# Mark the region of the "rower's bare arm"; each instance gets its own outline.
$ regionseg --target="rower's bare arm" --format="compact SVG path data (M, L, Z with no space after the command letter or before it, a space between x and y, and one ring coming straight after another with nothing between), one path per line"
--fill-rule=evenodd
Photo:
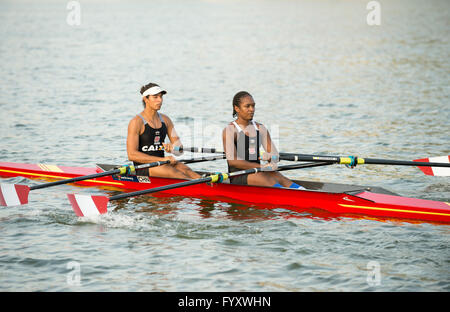
M259 127L261 135L262 145L267 154L279 156L279 153L275 145L272 140L269 132L266 127L262 124L260 124ZM266 160L271 159L269 158L271 157L266 157L269 159L263 159Z
M234 139L235 135L234 128L231 124L224 129L222 134L223 142L223 146L227 161L229 165L238 168L245 170L246 169L257 168L261 167L260 164L255 163L240 159L237 158L237 154L234 143Z
M169 144L164 144L165 150L171 154L173 150L173 146L182 146L181 140L176 131L173 123L171 119L167 116L163 114L162 113L162 117L166 124L168 133L168 136L171 143Z
M150 156L144 153L139 151L139 137L142 125L142 121L138 117L134 117L130 122L128 126L127 143L127 150L128 160L141 163L148 163L162 160L164 159L160 157Z

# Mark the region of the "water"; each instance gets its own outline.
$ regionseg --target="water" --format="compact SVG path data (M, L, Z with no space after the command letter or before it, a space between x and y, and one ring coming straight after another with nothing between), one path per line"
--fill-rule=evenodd
M367 26L366 1L81 1L81 25L67 25L67 1L0 1L0 86L1 136L0 159L4 161L82 166L92 166L96 163L126 163L126 133L129 120L142 109L138 91L144 83L157 82L167 89L162 111L172 118L185 146L221 146L221 130L231 119L231 99L238 90L252 92L257 105L256 119L268 126L280 150L407 160L449 154L449 7L447 1L393 1L381 3L381 26ZM72 212L64 194L71 192L112 195L113 191L65 185L31 192L29 205L0 209L0 291L413 291L450 291L449 226L393 220L330 218L312 214L296 214L281 208L273 210L194 198L149 196L116 202L108 215L90 219L78 219ZM415 168L387 166L361 166L351 170L339 165L286 173L291 178L381 186L405 196L450 202L450 184L448 178L425 176ZM225 170L224 161L192 165L194 169ZM1 182L35 184L40 182L14 177Z

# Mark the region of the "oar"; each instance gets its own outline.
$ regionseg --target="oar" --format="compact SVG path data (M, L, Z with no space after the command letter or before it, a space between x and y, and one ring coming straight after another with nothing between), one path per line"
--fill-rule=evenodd
M174 146L173 149L174 152L179 152L181 153L185 151L187 152L198 153L209 153L224 154L224 152L216 150L216 148L206 148L200 147L202 148L194 147L188 147L178 146Z
M170 159L165 161L158 161L136 166L128 165L115 169L99 173L61 180L53 182L36 185L30 187L26 185L16 184L0 184L0 206L14 206L26 204L28 203L28 196L30 191L64 184L72 183L85 180L92 179L119 174L121 175L134 172L137 170L155 167L170 163ZM201 157L198 158L179 160L185 164L221 159L225 159L224 154L219 156Z
M210 182L214 183L218 182L219 183L233 177L255 173L266 170L263 168L254 168L230 173L219 173L197 179L191 180L169 185L133 192L121 194L109 197L105 196L74 194L67 194L69 200L76 215L81 217L86 216L98 215L106 213L108 202L115 200L148 194L158 192ZM321 163L307 163L279 166L275 171L280 171L329 165L331 163L323 162Z
M420 169L426 174L431 175L450 176L450 164L449 162L450 156L439 157L426 159L418 159L413 161L395 160L386 159L366 158L350 156L345 157L341 156L327 156L303 154L287 153L280 153L280 160L297 161L301 161L326 162L338 164L343 164L353 166L364 164L389 165L411 166L424 167L430 167L434 169L430 170L426 170ZM436 170L433 168L443 168L440 170Z
M341 156L330 156L310 154L284 153L279 153L279 156L275 155L271 155L272 162L278 162L279 160L298 161L314 161L323 162L323 161L336 164L343 164L353 166L364 164L392 165L411 166L417 166L424 174L434 176L450 176L450 156L444 156L418 159L411 161L366 158L350 156L345 157ZM225 153L214 148L194 147L186 147L178 146L173 149L180 152L186 151L196 153L210 153L223 154ZM261 160L265 154L261 151Z

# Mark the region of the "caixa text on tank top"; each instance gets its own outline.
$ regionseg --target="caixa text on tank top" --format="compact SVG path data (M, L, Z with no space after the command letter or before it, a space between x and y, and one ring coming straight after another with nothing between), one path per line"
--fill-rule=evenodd
M156 131L155 134L154 141L153 145L146 145L142 146L141 150L145 152L150 151L159 151L164 150L164 148L162 144L161 145L160 131Z

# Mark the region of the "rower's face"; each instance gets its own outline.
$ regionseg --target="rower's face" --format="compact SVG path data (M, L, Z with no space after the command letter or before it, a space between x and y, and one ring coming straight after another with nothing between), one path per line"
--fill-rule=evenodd
M245 96L247 97L242 98L240 102L240 105L235 107L235 110L239 117L246 120L252 120L255 112L255 103L252 97L250 96Z
M164 94L160 93L159 94L147 96L145 101L146 103L146 105L155 110L159 110L161 108L163 100L163 95Z

